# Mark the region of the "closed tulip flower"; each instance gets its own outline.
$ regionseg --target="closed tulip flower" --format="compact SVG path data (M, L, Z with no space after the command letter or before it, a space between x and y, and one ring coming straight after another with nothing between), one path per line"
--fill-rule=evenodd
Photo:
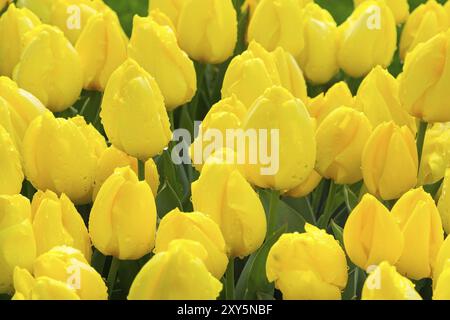
M94 181L93 198L94 201L101 187L108 177L114 173L115 169L122 167L130 166L135 173L138 174L138 161L136 158L132 157L112 146L102 152L98 162ZM159 174L154 160L151 158L145 162L145 179L151 188L154 195L156 196L158 191L160 181L159 180Z
M15 194L19 194L22 188L22 183L24 179L24 175L22 170L21 159L20 154L15 146L11 137L7 131L0 125L0 172L2 172L2 177L0 180L0 194L4 195L8 194L11 195Z
M379 2L374 0L369 0L358 6L344 23L338 27L339 48L337 53L339 66L349 75L356 78L363 76L369 72L375 65L380 65L385 68L390 65L396 49L397 37L396 23L393 14L384 1Z
M407 21L402 32L400 43L400 56L403 61L408 53L411 52L416 48L418 44L425 42L441 32L446 31L450 25L449 17L443 6L434 0L428 0L427 2L422 4L413 11Z
M374 129L364 149L362 157L362 170L365 184L370 193L379 196L384 200L398 199L403 194L415 186L417 182L418 162L418 158L417 149L414 137L410 129L405 126L400 127L391 122L387 122L381 124Z
M33 230L31 223L31 210L29 200L20 195L7 196L2 194L0 197L0 281L0 293L11 293L13 286L13 272L15 267L19 267L31 270L33 262L36 256L36 245Z
M84 204L89 203L92 197L92 186L94 179L97 161L101 153L107 147L104 139L92 125L87 125L82 116L69 119L56 118L48 112L32 121L24 137L23 146L24 171L27 178L37 190L51 190L58 194L65 194L76 204Z
M64 35L58 28L47 25L39 25L24 35L24 46L20 60L14 70L14 79L20 87L28 91L34 95L49 109L54 112L64 111L77 101L82 89L83 81L80 58L77 52Z
M305 7L302 13L302 30L305 43L305 47L301 52L297 59L308 80L317 84L322 84L331 80L338 71L337 56L336 57L337 45L337 28L336 23L330 13L316 4L312 3Z
M437 255L433 269L433 288L436 289L436 287L440 279L441 274L445 271L447 263L450 259L450 238L448 235L447 237L440 247Z
M450 41L450 31L437 35L426 42L417 46L406 58L400 83L400 98L405 109L413 116L421 119L427 122L446 122L450 121L450 102L445 98L448 94L447 89L450 79L450 75L446 68L448 68L447 57L449 53L448 48Z
M48 252L41 255L36 259L33 265L33 273L36 278L47 277L67 284L73 288L81 300L107 300L107 288L100 274L94 268L90 266L88 262L81 252L73 248L66 246L55 247Z
M90 18L83 30L77 42L75 47L80 56L84 77L84 88L90 90L97 90L102 91L105 89L107 82L113 71L125 61L127 57L127 51L128 39L121 27L116 13L111 10L105 10L94 15Z
M192 199L194 210L207 214L218 224L223 234L227 247L227 252L230 257L245 257L256 251L262 244L265 238L267 228L266 217L262 204L257 194L243 176L234 162L227 159L236 159L233 151L228 149L219 151L210 156L203 168L199 179L192 184Z
M11 4L5 13L0 17L0 43L8 43L8 46L4 45L0 47L0 75L12 76L13 70L19 61L22 50L22 47L24 43L24 34L32 29L41 23L38 17L29 10L25 8L21 9L16 8L14 4Z
M375 127L384 122L394 121L397 125L401 126L406 125L415 134L417 129L415 120L403 107L399 98L399 86L398 82L387 70L377 66L368 74L362 82L359 88L356 96L355 107L366 114L373 126Z
M272 129L278 132L279 141L266 140L265 152L270 150L272 158L278 158L278 170L265 174L264 170L268 167L262 163L260 159L254 164L246 160L245 169L246 176L251 183L262 188L271 188L277 190L288 190L296 187L307 179L313 170L316 159L316 140L314 136L314 130L313 123L303 103L282 87L275 86L266 90L264 94L255 101L244 122L244 130L266 130L272 137ZM278 153L269 146L269 142L278 144ZM249 159L253 157L257 151L248 150Z
M45 23L50 23L52 4L55 0L17 0L17 6L21 8L26 8L30 10L39 17L40 20Z
M222 283L210 274L205 264L208 254L207 250L198 242L190 240L174 240L169 245L168 250L158 253L148 262L144 266L140 271L134 280L128 296L128 300L215 300L222 289Z
M111 255L121 260L135 260L140 258L151 251L154 247L156 227L156 210L155 201L151 189L147 183L143 181L139 181L134 171L129 167L123 167L115 170L113 174L102 185L92 208L89 220L89 233L93 243L96 248L105 255Z
M437 283L436 287L433 292L433 300L450 300L450 259L448 259L441 274Z
M152 11L158 10L164 13L170 19L172 23L175 27L177 26L181 10L186 1L184 0L149 0L149 15L150 13L151 15Z
M443 228L446 234L450 234L450 169L445 170L444 182L443 180L442 190L438 203L438 209L441 217ZM450 255L449 258L450 260Z
M444 240L444 233L438 210L432 197L421 188L418 188L405 193L394 206L392 210L392 214L395 218L403 234L404 242L404 246L402 254L396 265L399 272L410 278L417 280L431 277L432 272L438 251Z
M417 292L414 285L408 278L404 277L397 272L395 267L386 262L383 262L371 272L365 281L362 293L362 300L423 300Z
M316 169L322 176L333 180L338 184L352 184L362 180L361 163L361 156L366 143L370 136L372 131L372 127L369 120L363 113L348 107L340 107L329 114L324 120L318 128L316 132L317 148L317 154Z
M316 170L313 170L309 177L303 183L287 192L286 195L292 197L297 198L301 198L306 196L312 192L319 185L322 180L322 175L318 174Z
M409 14L409 7L408 0L384 0L389 8L392 12L395 18L396 24L401 24L408 20ZM354 0L355 7L368 0Z
M196 241L203 245L208 253L207 257L204 263L213 276L220 280L227 268L228 260L226 253L226 247L224 238L218 225L213 220L203 213L197 212L186 213L180 212L177 208L165 215L161 221L158 228L154 252L157 254L168 250L171 242L177 239L183 239Z
M308 100L307 105L308 110L311 116L316 119L318 126L326 117L326 116L339 107L343 106L352 107L354 106L354 99L352 94L346 82L341 81L335 84L325 93L321 93L315 97Z
M436 123L427 130L423 147L422 158L420 164L419 177L418 175L419 185L426 185L433 184L444 178L445 172L450 163L450 123Z
M151 9L148 16L154 21L158 24L162 26L165 26L170 27L176 34L176 28L171 19L163 12L159 9L153 9L152 11Z
M37 250L37 254L40 255L50 250L55 247L65 245L70 246L79 250L83 253L85 258L90 261L92 253L91 243L87 229L82 218L73 204L67 196L63 194L59 197L51 191L42 192L38 191L33 198L32 205L33 227L36 240Z
M194 141L190 148L190 155L193 161L195 168L200 172L208 157L216 151L218 151L224 146L217 150L211 140L211 136L213 136L214 131L217 130L221 133L223 137L227 137L227 130L235 130L240 129L247 112L246 107L233 95L232 97L223 99L211 107L208 113L202 122L200 128L200 132L198 136ZM237 141L233 140L236 149Z
M345 249L351 261L359 267L365 270L384 261L394 265L401 256L403 248L403 239L401 231L397 224L394 216L376 198L369 194L366 194L350 214L345 225L343 233Z
M266 264L266 272L269 282L275 282L275 286L283 293L283 299L288 300L297 300L301 299L314 300L341 300L341 292L345 287L347 283L347 263L345 254L337 241L330 235L314 226L307 224L305 226L306 232L301 234L297 233L283 234L280 238L272 247L269 252Z
M100 115L108 138L114 146L132 156L144 161L162 152L171 139L170 122L164 104L164 99L154 78L141 67L134 60L128 59L113 73L107 85L101 107Z
M302 17L301 12L301 8L297 0L262 0L258 5L250 21L248 28L248 37L249 41L255 40L268 50L272 51L279 47L281 47L295 56L299 55L304 47L304 41L303 34L297 31Z
M143 18L135 15L133 23L133 31L128 50L129 57L138 62L147 72L154 77L163 95L167 110L171 111L180 106L190 101L194 96L197 90L196 83L196 75L194 65L185 52L181 50L177 43L177 39L173 30L166 26L160 25L151 17Z

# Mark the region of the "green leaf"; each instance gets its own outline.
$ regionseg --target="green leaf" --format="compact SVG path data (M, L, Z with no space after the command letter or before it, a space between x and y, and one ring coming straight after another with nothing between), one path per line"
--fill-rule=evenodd
M355 266L354 266L349 273L349 277L347 285L342 295L342 299L345 300L356 300L360 299L362 291L363 286L367 276L365 272L361 269Z
M343 230L338 224L337 225L333 219L331 222L331 226L335 239L338 240L342 248L344 248L343 234Z
M343 188L343 194L345 199L345 203L348 211L351 212L355 208L358 203L358 198L353 192L346 184Z
M177 194L166 180L158 193L156 197L156 203L158 215L161 219L169 212L176 208L183 210L183 206L181 201Z

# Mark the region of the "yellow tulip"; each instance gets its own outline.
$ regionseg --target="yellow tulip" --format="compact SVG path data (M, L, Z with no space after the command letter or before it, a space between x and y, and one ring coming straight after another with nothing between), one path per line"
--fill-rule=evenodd
M342 106L353 107L354 105L354 99L352 94L346 82L341 81L335 84L325 93L321 93L315 97L308 100L307 105L308 110L311 116L317 120L317 125L319 125L326 117L330 113L337 108Z
M400 81L400 98L405 109L413 116L428 122L446 122L450 121L450 102L447 102L447 87L450 82L450 75L447 57L450 53L448 47L450 44L450 31L439 34L424 43L418 45L411 53L407 55Z
M96 14L91 17L84 28L77 42L75 47L79 54L84 75L84 88L90 90L96 90L103 91L113 71L123 63L127 57L127 51L128 39L121 27L116 13L111 10L107 10Z
M50 112L46 113L32 121L24 137L23 144L24 171L27 178L37 190L51 190L58 194L65 194L76 204L84 204L89 203L92 197L93 182L98 158L106 147L105 140L92 125L87 125L82 116L69 119L55 118Z
M391 11L387 6L384 1L380 2L373 0L369 0L364 2L355 9L351 15L343 24L338 27L338 36L339 48L337 53L339 66L349 75L356 78L364 76L369 72L377 65L385 67L390 65L396 49L397 39L397 33L395 20Z
M418 162L418 158L417 149L414 136L406 126L400 127L392 122L385 122L376 127L372 133L364 149L362 157L362 170L365 184L369 192L380 197L384 200L398 199L403 194L415 186L417 182Z
M373 126L375 127L384 122L394 121L397 125L401 126L406 125L415 134L417 129L415 119L402 107L399 97L399 86L398 82L387 70L377 66L368 74L362 82L358 90L355 101L355 107L366 114Z
M404 246L402 254L396 265L398 271L409 278L417 280L431 277L432 272L438 251L444 240L444 233L439 213L435 203L430 194L426 193L422 188L417 188L406 193L397 201L392 210L392 214L395 218L403 234L404 242Z
M177 43L177 39L173 30L169 27L157 23L151 16L144 18L135 15L133 23L133 31L128 50L129 57L138 62L150 75L154 77L163 95L167 110L171 111L180 106L191 101L195 94L197 89L195 68L193 63L184 51L180 49Z
M33 273L36 278L47 277L67 284L74 289L81 300L107 300L107 288L100 274L90 265L81 252L73 248L65 246L59 246L39 256L35 261L33 265Z
M316 170L313 170L309 177L303 183L287 192L286 195L292 197L297 198L301 198L306 196L312 192L320 183L322 180L322 175L318 174Z
M245 257L256 251L262 244L265 238L267 227L265 212L261 202L257 194L239 171L238 167L234 161L226 161L229 159L236 160L235 154L231 149L219 151L210 156L203 168L199 179L192 184L192 201L194 210L207 214L219 225L223 234L227 247L227 252L230 257Z
M33 94L49 109L54 112L64 111L77 101L82 90L83 80L80 58L77 52L64 35L58 28L47 25L39 25L24 35L24 45L21 57L19 62L15 67L13 77L19 86Z
M24 179L24 175L22 170L21 159L20 155L11 138L8 132L0 124L0 172L2 173L2 177L0 180L0 194L5 195L10 195L19 194L22 188L22 184Z
M20 195L6 196L8 195L0 195L0 287L0 293L11 293L13 286L13 272L15 267L19 267L31 270L33 262L36 256L36 245L33 230L31 223L31 210L29 200Z
M331 80L338 71L338 66L336 53L337 49L337 26L335 20L328 11L313 3L306 5L302 12L302 27L301 31L305 42L305 47L297 58L299 64L304 71L306 76L312 83L321 84L326 83Z
M374 197L370 194L366 194L350 214L345 225L343 233L345 247L347 254L353 263L365 270L384 261L395 264L401 256L403 248L403 239L401 231L395 220L394 216Z
M399 24L406 22L409 16L409 7L408 0L384 0L389 8L392 12L394 16L396 23ZM355 7L368 0L354 0Z
M51 13L52 6L55 0L17 0L17 6L20 8L26 8L30 10L36 15L39 17L42 22L46 23L50 23Z
M372 131L372 127L370 121L363 113L344 106L336 109L328 115L320 125L316 131L317 149L317 153L316 170L325 178L332 179L338 184L352 184L362 180L361 161L361 156L366 143L370 136Z
M450 234L450 169L445 170L444 182L443 180L442 190L438 203L438 209L440 214L443 227L443 228L446 233L446 234Z
M304 39L302 33L297 31L302 18L301 9L298 0L262 0L258 5L250 21L248 28L248 37L249 41L255 40L263 46L266 50L272 51L279 47L281 47L295 56L299 55L304 47Z
M158 253L148 262L144 266L140 271L134 280L128 296L128 300L215 300L222 289L222 283L210 274L204 263L208 255L207 251L200 243L190 240L174 240L169 245L168 250Z
M219 227L211 218L204 214L199 212L184 213L176 208L164 216L159 225L157 233L154 252L156 254L167 251L172 241L178 239L183 239L196 241L203 245L208 253L208 255L204 263L213 276L220 280L223 275L227 267L228 261L225 242L221 231Z
M250 12L250 17L252 17L256 9L256 8L261 1L262 0L245 0L245 1L242 7L242 11L249 10ZM304 7L308 4L313 2L313 0L296 0L302 9Z
M149 13L150 15L153 11L158 10L165 14L171 21L174 26L177 26L181 10L186 1L184 0L149 0Z
M149 17L159 25L169 27L176 33L176 28L171 19L163 12L159 9L157 8L149 11ZM150 2L154 4L155 1ZM171 2L169 1L164 1L167 2Z
M283 293L283 299L288 300L297 300L301 299L312 300L341 300L341 291L346 287L348 274L346 257L344 252L337 241L330 235L314 226L307 224L305 226L306 232L301 234L297 233L283 234L279 239L272 247L269 252L266 264L266 272L269 282L275 282L275 286Z
M441 274L437 283L436 287L433 292L433 300L450 300L450 259L448 259Z
M433 269L433 276L432 274L433 282L433 288L436 289L436 287L440 279L441 274L445 271L447 263L447 262L450 258L450 238L448 235L447 237L440 247L436 257L435 263Z
M108 138L114 146L132 156L144 161L162 152L171 139L170 122L164 104L164 99L154 78L141 67L133 59L128 59L112 74L106 88L101 107L100 115Z
M244 131L253 130L267 130L269 137L264 143L261 137L256 137L258 144L258 149L262 148L264 152L271 152L272 158L278 160L279 167L276 172L262 172L268 167L259 159L253 163L251 159L258 154L255 146L247 146L249 156L245 164L245 172L248 179L251 183L262 188L270 188L278 190L288 190L296 187L307 179L313 170L316 157L316 144L313 123L303 103L282 87L275 86L266 90L264 94L255 101L246 118L243 125ZM278 133L279 141L271 141L273 131ZM278 148L271 148L270 144L276 144ZM278 152L270 149L278 149Z
M83 253L85 258L90 261L92 253L91 243L87 229L82 218L73 204L67 196L63 194L59 197L51 191L42 192L38 191L34 196L32 202L32 214L33 228L36 240L37 250L37 254L40 255L50 250L55 247L65 245L70 246L79 250Z
M443 179L446 170L450 163L450 123L436 123L427 130L423 147L422 158L420 164L419 176L418 177L419 185L424 185L433 184Z
M150 252L154 247L156 227L156 210L155 201L151 189L147 183L143 181L139 181L134 171L129 167L123 167L115 170L113 174L102 185L92 208L89 220L89 233L93 243L96 248L105 255L111 255L121 260L135 260L140 258Z
M247 112L246 108L234 95L229 98L223 99L211 107L208 113L202 122L199 130L201 130L199 134L190 147L190 154L193 164L199 172L202 168L208 157L216 151L219 151L223 146L217 150L211 140L211 136L217 129L226 139L227 130L238 130L241 126ZM233 140L234 146L237 147L237 141Z
M408 53L413 51L413 49L417 47L418 44L425 42L441 32L446 31L450 25L449 17L443 6L434 0L429 0L416 8L408 19L403 29L400 41L400 56L403 61Z
M384 261L370 273L365 282L362 293L362 300L423 300L417 292L414 285L408 278L404 277L397 272L395 267L390 265L389 262Z
M16 8L14 4L11 4L5 13L0 17L0 43L7 44L7 45L0 46L0 74L10 77L12 76L13 70L19 61L24 40L23 38L25 33L33 29L33 28L41 23L38 17L29 10L25 8L21 9Z

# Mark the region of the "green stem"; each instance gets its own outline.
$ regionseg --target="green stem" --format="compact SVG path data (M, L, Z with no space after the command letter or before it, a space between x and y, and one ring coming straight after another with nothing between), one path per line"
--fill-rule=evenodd
M174 115L174 111L168 111L168 113L171 129L172 131L175 130L175 124Z
M114 287L116 282L118 270L120 265L120 260L114 257L112 257L112 259L108 275L107 279L108 291L109 297L111 297L113 292Z
M145 162L141 160L138 160L138 175L139 181L145 181Z
M226 300L234 300L235 298L235 285L234 280L235 282L234 269L234 258L230 258L226 272L226 276L225 274L226 280L226 288L225 286L226 293Z
M424 121L421 121L420 123L419 130L417 136L417 147L419 166L418 166L420 169L420 166L422 155L423 148L426 134L427 126L428 128L428 123Z
M197 92L192 102L191 103L191 117L194 122L197 118L197 113L198 107L201 97L201 90L203 90L203 86L205 78L206 66L205 64L199 63L195 63L196 74L197 78Z
M268 219L267 236L269 237L275 232L277 220L277 210L278 202L280 197L280 193L279 192L275 190L271 190L270 200L269 205L269 215Z
M319 220L320 223L319 223L322 228L326 228L327 227L333 213L333 204L335 189L335 184L331 179L330 182L326 199L324 210Z

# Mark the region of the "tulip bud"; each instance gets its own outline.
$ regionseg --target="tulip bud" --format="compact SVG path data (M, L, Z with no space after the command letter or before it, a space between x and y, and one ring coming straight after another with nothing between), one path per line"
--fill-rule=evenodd
M422 158L420 164L419 177L418 175L419 185L427 185L436 183L444 178L445 172L450 163L450 123L436 123L427 130L423 147Z
M433 269L433 288L436 289L437 285L440 281L440 277L446 269L447 261L450 260L450 238L448 235L447 237L440 247L436 257L435 263Z
M21 151L22 145L22 140L29 125L35 118L44 113L46 109L38 99L28 92L19 88L15 82L6 77L0 77L0 124L7 130L19 152Z
M5 13L0 17L0 43L9 45L4 45L0 46L0 74L10 77L12 76L13 70L19 61L22 50L24 34L32 29L41 23L38 17L29 10L25 8L21 9L17 9L14 4L11 4Z
M111 146L102 153L98 161L94 182L93 191L93 201L96 197L100 188L109 176L113 174L115 169L122 167L130 166L133 171L138 175L138 160L117 149L113 146ZM145 164L145 179L151 188L154 196L156 197L159 186L159 174L154 160L150 158Z
M305 43L305 47L301 52L297 59L306 76L312 83L321 84L326 83L331 80L338 71L337 56L336 57L337 45L337 28L335 20L327 10L323 9L317 4L311 3L304 8L302 12L302 32Z
M416 8L406 22L401 35L400 44L400 56L403 61L408 53L412 51L417 45L430 39L434 36L448 29L449 25L449 17L443 6L434 0L429 0Z
M14 79L20 87L35 95L48 108L54 112L64 111L77 101L82 89L83 79L79 55L64 35L58 28L47 25L39 25L24 35L24 45L21 57L19 62L14 69Z
M227 130L236 130L240 128L247 112L246 107L233 95L232 97L223 99L211 107L211 108L201 124L199 136L195 139L190 148L190 155L196 170L201 171L202 168L208 157L216 151L219 151L223 146L217 150L210 136L217 130L223 135L221 136L227 138ZM237 147L237 141L234 140L234 146Z
M337 54L340 67L349 75L356 78L363 76L368 73L371 69L377 65L385 67L390 65L396 49L397 39L397 33L395 20L391 11L387 6L384 1L379 2L374 0L369 0L358 6L344 23L338 27L338 33L339 49Z
M80 250L89 262L92 254L91 243L88 232L83 220L74 205L66 195L62 194L60 198L51 191L43 192L39 191L33 196L32 207L33 227L36 240L37 250L37 254L40 255L57 246L66 245Z
M450 30L449 32L441 33L432 38L428 41L417 46L414 51L407 55L400 83L400 98L404 108L413 116L421 119L427 122L446 122L450 121L450 103L447 98L447 86L450 82L450 76L447 71L447 57L449 53L448 47L450 44Z
M80 300L80 297L76 293L75 289L65 282L58 281L48 277L40 277L35 279L27 270L19 268L14 269L14 283L15 293L12 300Z
M169 27L172 29L175 34L176 34L176 28L171 19L164 13L158 9L154 9L149 11L149 17L159 25Z
M431 277L432 271L438 251L444 240L444 233L438 210L432 197L421 188L418 188L405 193L394 206L392 210L392 214L395 218L403 234L404 242L404 246L402 254L396 265L399 272L412 279L419 280L419 279Z
M194 96L197 90L196 83L196 75L194 65L185 52L181 50L177 43L176 36L172 29L166 26L160 25L150 17L144 18L135 15L133 25L133 31L128 50L129 57L135 60L150 74L154 77L160 88L165 100L167 110L171 111L180 106L190 101Z
M355 101L355 107L366 114L373 126L375 127L384 122L394 121L397 125L401 126L405 125L415 134L417 130L415 120L403 107L400 102L399 95L399 87L398 82L387 70L377 66L368 74L362 82L358 90Z
M293 189L292 189L286 193L287 196L297 198L301 198L306 196L312 192L318 186L322 180L322 175L318 174L316 170L313 170L309 177L301 184Z
M232 0L192 0L185 1L180 12L177 24L177 32L179 45L193 59L204 63L217 64L225 61L232 56L236 45L238 28L237 23L237 17Z
M418 158L417 149L414 137L410 130L406 126L400 127L391 122L383 123L374 129L364 149L362 157L362 170L365 184L369 192L386 200L398 199L403 194L415 186L417 182L418 162Z
M396 222L394 217L376 198L369 194L366 194L350 214L345 225L343 233L345 249L351 261L359 267L365 270L384 261L394 265L401 256L403 247L403 240L401 231Z
M156 227L156 210L155 201L151 189L147 183L143 181L139 181L134 171L129 167L123 167L115 170L113 174L106 180L100 189L91 211L89 222L89 233L93 243L96 248L105 255L111 255L121 260L135 260L140 258L151 251L154 247Z
M245 257L256 251L262 244L265 238L267 226L265 212L260 200L257 194L243 176L240 172L236 164L226 160L231 159L237 160L232 150L226 149L215 153L209 157L203 168L199 179L192 183L192 201L194 210L207 214L219 225L223 234L227 247L228 256L233 257Z
M442 187L442 191L438 202L438 208L443 226L443 228L446 234L450 234L450 169L445 170L445 175ZM450 256L449 254L449 258L450 260Z
M65 246L60 246L54 248L48 252L43 254L36 259L33 266L34 274L35 278L47 277L67 284L74 289L81 300L107 300L107 288L100 274L90 265L81 252L73 248Z
M353 107L354 105L354 99L352 94L346 82L341 81L333 85L326 93L322 93L308 101L307 106L310 115L316 119L318 126L324 120L327 115L337 108L342 106Z
M390 265L389 262L384 261L371 272L365 281L362 293L362 300L423 300L417 292L414 285L408 278L404 277L397 272L395 267Z
M52 113L48 112L32 121L25 135L23 143L24 172L27 178L37 190L51 190L59 195L64 193L76 204L84 204L89 203L92 197L92 186L94 179L97 161L101 153L107 147L104 139L92 125L87 125L82 116L69 119L55 118Z
M104 97L102 102L100 115L108 138L114 146L132 156L145 161L150 158L162 152L171 139L170 122L164 104L164 99L154 78L142 68L133 59L128 59L112 74L105 90Z
M128 296L128 300L215 300L222 289L222 283L210 274L204 263L206 261L208 254L207 250L198 242L187 240L174 240L168 245L168 250L158 253L148 262L144 266L140 271L134 280Z
M370 136L372 131L372 127L369 120L363 113L348 107L339 107L328 115L321 124L316 131L317 149L317 154L316 169L325 178L332 179L338 184L352 184L362 180L361 163L361 156L366 143Z
M384 0L387 5L392 12L394 16L397 25L401 24L407 21L409 14L409 7L408 0ZM354 0L355 7L368 0Z
M20 155L11 138L7 131L0 124L0 172L2 173L2 177L0 180L0 194L5 195L10 195L19 194L22 188L22 184L24 179L24 175L22 170L21 159Z
M156 254L167 251L172 241L178 239L183 239L196 241L203 245L208 253L206 260L204 262L210 273L218 279L221 279L227 267L228 261L226 253L226 247L224 238L218 225L210 218L206 215L199 212L185 213L181 212L176 208L164 216L159 225L156 236L156 240L154 252Z
M436 287L433 292L433 300L450 300L450 259L448 259L441 274L437 283Z
M79 54L84 75L84 88L88 90L96 90L103 91L112 72L126 60L127 56L127 51L128 39L121 27L117 15L111 10L107 10L96 14L91 17L84 28L77 42L75 47Z
M297 233L283 234L279 239L272 247L269 252L266 264L266 272L269 282L275 282L275 287L282 291L284 300L341 300L341 290L345 288L347 281L347 264L345 254L339 244L332 236L310 224L306 224L305 227L306 232L301 234Z
M186 1L184 0L149 0L149 14L151 15L152 11L159 10L163 13L168 17L169 17L172 23L175 27L177 26L181 10Z
M245 162L245 172L248 179L251 183L262 188L271 188L277 190L287 190L296 187L307 179L313 170L316 157L316 143L313 124L304 104L285 89L281 87L274 86L266 90L264 94L255 101L244 122L244 131L256 129L260 134L262 129L272 138L264 140L261 134L256 139L258 143L259 155L262 152L271 153L272 160L278 162L278 170L268 170L274 172L267 172L267 164L263 164L261 160ZM247 146L249 158L255 158L258 152L255 147L256 146ZM274 132L278 134L278 140L272 137Z
M31 270L33 262L36 256L36 245L33 230L31 223L31 212L29 200L20 195L7 196L2 194L0 197L0 281L0 293L11 293L13 286L13 272L15 267L19 267Z
M281 47L295 56L299 55L304 47L303 33L297 31L302 18L301 9L298 0L262 0L258 5L250 21L248 28L248 37L249 41L254 40L262 45L267 50L272 51L279 47Z

